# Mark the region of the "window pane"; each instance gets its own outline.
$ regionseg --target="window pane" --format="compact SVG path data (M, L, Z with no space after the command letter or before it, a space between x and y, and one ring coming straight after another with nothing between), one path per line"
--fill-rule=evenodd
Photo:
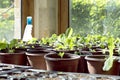
M111 34L115 36L120 37L120 9L120 0L71 0L70 3L70 23L71 27L73 27L75 31L75 32L79 33L78 32L84 35L87 34Z
M20 15L20 3L21 5L20 0L0 0L0 40L5 39L9 41L10 40L14 38L20 38L21 28L20 30L21 25L19 24L21 24ZM15 33L16 29L18 31L19 32ZM15 36L17 33L17 37Z

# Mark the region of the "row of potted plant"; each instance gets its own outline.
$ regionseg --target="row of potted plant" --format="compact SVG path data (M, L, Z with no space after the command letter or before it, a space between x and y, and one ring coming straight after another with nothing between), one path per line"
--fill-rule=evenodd
M67 53L77 54L81 56L81 52L82 53L84 53L82 54L86 56L84 56L82 56L84 58L80 59L80 57L78 62L77 64L79 64L78 69L81 71L79 68L83 68L86 66L82 67L80 67L84 64L78 63L80 62L86 62L87 59L87 62L89 69L88 68L89 73L93 73L96 74L94 73L105 74L109 74L118 75L119 73L119 64L118 59L119 61L118 57L114 57L114 55L119 55L119 51L120 39L118 38L114 38L113 36L109 35L90 35L84 36L73 34L73 32L72 28L69 28L65 33L61 34L58 37L57 35L57 39L55 38L56 39L54 43L52 43L52 45L57 53L58 56L57 57L56 56L51 56L56 54L49 54L48 53L47 58L46 57L45 55L46 60L47 59L47 64L52 65L48 63L48 62L52 61L51 63L53 64L53 59L49 58L50 57L55 58L53 57L57 58L57 61L60 57L63 58L64 60L64 55L67 51ZM58 67L59 66L55 64L54 66ZM96 62L98 63L93 64L91 64L95 62ZM59 67L60 68L56 70L58 70L62 69ZM88 56L85 55L88 54L90 56ZM98 60L96 61L95 61L96 58ZM100 62L99 64L98 62L99 60ZM90 54L91 52L92 56ZM102 55L103 53L104 55L104 56ZM94 61L93 58L94 58L95 58ZM68 68L71 66L67 65L69 66ZM59 58L58 57L59 56L60 56ZM65 64L67 64L66 62ZM62 68L64 68L63 66ZM85 71L87 71L86 69ZM101 55L98 55L99 54ZM52 67L53 69L53 66ZM101 72L98 72L99 71Z
M24 59L21 60L26 60L21 62L25 62L24 64L25 66L25 64L33 66L35 68L51 70L60 71L80 72L90 72L91 69L93 69L93 65L92 68L87 70L87 63L89 64L94 62L96 61L90 62L92 60L87 58L94 58L90 56L97 55L97 58L103 59L102 61L103 63L99 65L100 66L103 68L100 68L103 71L100 73L105 72L108 71L113 67L114 63L114 62L117 63L117 67L116 65L115 68L119 68L119 64L118 63L113 60L116 60L112 57L115 55L119 56L119 52L120 40L119 38L114 38L114 36L108 35L91 35L83 36L79 34L74 34L73 30L72 28L68 28L65 33L59 35L55 34L54 34L50 37L42 38L39 40L35 38L32 39L27 42L22 42L24 41L15 39L9 42L5 41L6 40L0 41L0 51L5 53L5 52L10 50L10 55L14 56L11 53L16 50L16 51L21 49L24 50L24 55L25 55ZM102 55L102 54L106 55L104 57L98 56L98 54ZM97 72L98 69L97 70L91 73L98 73L100 72ZM17 61L19 59L17 58L13 61ZM68 62L71 58L72 62ZM3 62L1 59L1 57L0 58L1 62ZM74 60L78 62L76 62L72 61ZM5 59L8 59L8 58L5 57ZM26 62L28 60L29 63ZM118 72L114 74L118 74ZM55 63L55 64L52 63L56 62ZM116 53L118 54L113 54ZM97 60L100 61L102 60ZM66 63L63 62L65 61ZM85 66L82 65L84 64ZM10 58L12 58L11 56ZM8 60L4 60L6 61ZM45 61L46 59L46 63ZM11 63L13 63L12 61ZM96 64L98 65L98 63ZM99 68L98 66L97 67L98 68ZM70 64L71 63L73 64ZM0 55L1 56L1 54Z

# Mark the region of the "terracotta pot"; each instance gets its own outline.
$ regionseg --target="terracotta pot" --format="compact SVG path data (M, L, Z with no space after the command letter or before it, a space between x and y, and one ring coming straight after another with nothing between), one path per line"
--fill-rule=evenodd
M83 51L89 51L89 48L88 47L84 47L80 50Z
M85 59L85 55L80 55L78 66L78 72L81 73L88 73L87 62Z
M88 73L87 62L85 58L87 55L93 55L87 51L80 51L81 54L80 55L78 67L78 72L81 73Z
M116 48L113 50L114 54L112 55L116 56L119 56L120 54L117 52L118 48ZM101 52L102 54L103 49L97 48L99 49L96 49L97 52ZM109 55L109 50L106 50L104 54L107 55Z
M21 52L25 53L27 49L25 48L15 48L15 52L20 53Z
M102 51L94 51L96 52L88 51L82 51L83 54L96 55L103 55Z
M90 74L100 74L113 75L119 75L119 65L118 60L114 60L112 68L108 71L104 71L102 70L105 60L105 58L108 56L106 55L93 55L89 56L86 56L85 59L87 60L88 70Z
M46 70L46 65L44 57L45 54L49 53L49 51L42 50L30 49L29 50L28 49L26 53L29 64L31 66L34 68L38 69L42 69Z
M118 60L119 66L119 77L120 75L120 60Z
M60 56L57 55L59 54L53 53L50 54L47 54L44 56L46 61L47 69L47 70L52 71L59 71L72 72L77 72L78 64L80 56L74 54L66 53L64 55L62 59Z
M19 52L21 53L0 53L0 62L3 63L11 64L22 65L27 65L27 59L25 53Z

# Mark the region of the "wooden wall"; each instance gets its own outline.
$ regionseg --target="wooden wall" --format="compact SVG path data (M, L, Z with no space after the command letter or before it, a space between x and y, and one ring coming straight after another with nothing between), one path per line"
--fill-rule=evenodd
M22 18L22 35L23 35L26 24L26 17L28 16L32 16L33 20L32 18L33 22L32 20L33 28L32 32L33 30L34 32L34 0L22 0L22 4L21 2L22 6L21 9L22 7L22 13L21 11L22 16L21 14ZM32 34L33 36L35 35L33 34ZM32 33L34 33L33 31Z
M68 10L69 5L67 4L69 4L69 0L58 0L58 34L65 32L65 31L68 27L69 23L69 16L68 18L69 14L69 8ZM26 22L26 17L28 16L32 16L33 20L33 31L32 29L33 33L32 31L33 34L32 34L34 37L34 0L22 0L22 35L23 33L25 28Z

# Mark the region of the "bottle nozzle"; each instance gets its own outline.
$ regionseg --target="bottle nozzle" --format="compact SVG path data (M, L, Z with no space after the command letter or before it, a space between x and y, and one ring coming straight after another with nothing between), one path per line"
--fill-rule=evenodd
M32 24L32 18L33 17L29 16L27 18L27 22L28 26L30 24Z

